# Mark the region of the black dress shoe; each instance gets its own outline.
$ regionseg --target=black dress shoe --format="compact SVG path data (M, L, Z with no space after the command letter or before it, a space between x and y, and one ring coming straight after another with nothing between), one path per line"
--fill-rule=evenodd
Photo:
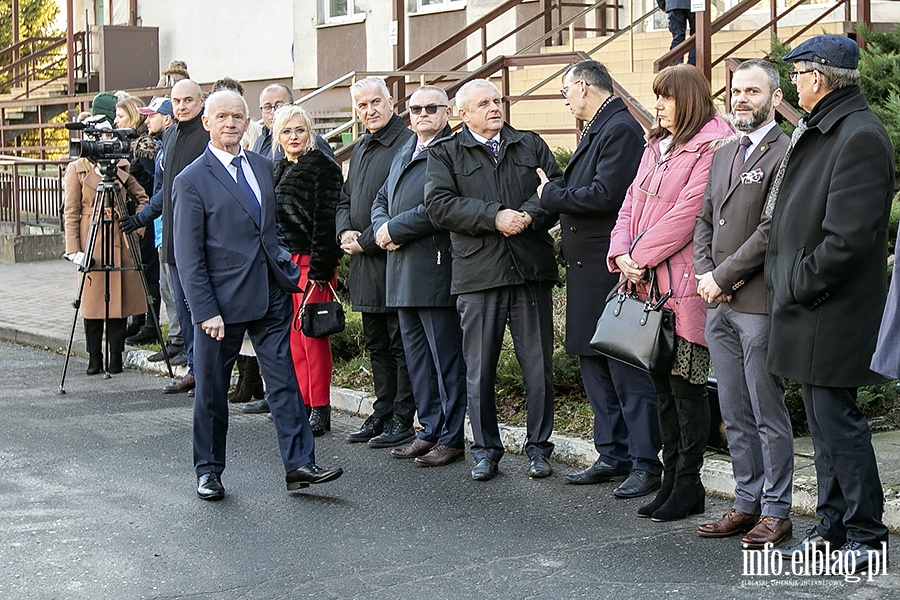
M471 472L472 479L478 481L486 481L492 479L496 474L498 469L496 461L488 458L484 458L477 461Z
M660 487L661 477L644 470L634 469L624 482L612 492L616 498L634 498L647 495L656 490Z
M305 488L312 484L319 484L329 482L338 478L343 474L343 470L339 468L324 469L318 466L314 463L308 463L286 474L285 479L288 490L296 490Z
M794 555L798 551L802 556L805 552L808 546L812 552L812 549L824 551L828 540L819 534L817 529L814 526L803 539L796 545L790 547L780 548L773 548L772 551L779 553L783 556L783 559L787 559Z
M154 327L145 325L135 334L127 336L125 342L130 345L135 345L146 344L157 340L156 332Z
M393 447L403 445L415 438L415 431L411 426L407 426L392 418L382 433L368 440L367 445L372 448L382 448Z
M837 551L832 553L828 560L832 560L831 573L840 573L846 575L855 574L869 569L870 565L878 569L883 573L887 573L884 551L883 547L874 547L855 541L849 540Z
M199 476L198 483L197 493L200 498L206 500L220 500L224 498L225 492L219 473L211 472Z
M185 393L195 388L195 380L194 375L188 373L178 382L166 386L162 389L164 394L176 394Z
M531 458L528 474L529 478L542 478L549 477L552 473L552 467L548 459L542 455L537 455Z
M565 476L567 483L578 485L582 485L603 483L615 480L624 480L628 475L631 470L627 467L614 467L598 459L592 466L582 471L569 474Z
M377 416L373 414L366 419L359 431L349 434L346 440L351 443L359 443L366 442L379 435L384 431L385 426L391 418L383 416Z
M184 347L180 346L166 345L166 352L170 359L180 353L184 353ZM146 358L150 362L155 362L164 361L164 356L162 350L160 350Z
M246 404L241 407L242 412L249 414L263 414L270 413L270 409L266 398Z

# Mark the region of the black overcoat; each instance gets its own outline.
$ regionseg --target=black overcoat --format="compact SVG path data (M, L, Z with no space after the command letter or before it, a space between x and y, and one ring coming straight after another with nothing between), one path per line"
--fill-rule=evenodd
M609 250L609 237L628 188L635 176L644 147L643 129L630 114L622 100L616 98L601 111L581 140L566 169L563 182L546 184L539 200L545 209L559 213L562 236L562 253L566 268L566 351L573 355L596 356L589 343L603 308L605 297L618 280L618 274L610 273L605 261Z
M389 176L379 192L372 207L372 221L375 232L386 222L393 242L401 246L398 250L387 252L386 300L389 307L454 307L456 300L450 295L451 263L449 233L434 226L426 212L424 204L424 191L428 152L427 147L412 159L418 140L413 137L395 157ZM436 137L441 138L451 135L451 129L447 127Z
M374 230L371 225L371 210L375 197L388 176L394 156L413 134L397 115L392 115L388 123L373 134L366 134L351 152L349 173L343 187L336 215L336 234L346 230L361 231L358 241L365 252L350 256L349 288L353 311L376 313L394 312L386 307L385 288L386 264L385 251L375 243Z
M499 155L495 158L486 146L475 139L465 126L453 137L435 141L429 153L425 193L426 212L435 225L450 232L453 260L451 293L457 294L482 291L504 286L520 285L528 281L552 283L559 281L552 240L547 230L557 221L557 215L541 207L535 191L540 181L535 169L541 168L551 180L559 180L562 174L546 143L535 133L516 130L507 124L502 127ZM534 219L529 228L517 235L506 237L495 229L495 217L502 207L526 212Z
M768 366L772 373L804 383L826 387L856 387L884 380L868 368L875 346L886 293L887 226L894 181L893 151L885 128L869 108L858 86L832 92L818 103L808 118L809 129L800 136L787 165L774 210L765 267L766 282L772 295L771 326Z

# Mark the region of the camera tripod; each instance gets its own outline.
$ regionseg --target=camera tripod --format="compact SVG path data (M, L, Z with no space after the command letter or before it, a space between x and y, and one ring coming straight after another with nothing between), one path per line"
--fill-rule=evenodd
M116 215L130 215L125 200L125 193L135 205L136 201L128 190L120 184L117 178L118 159L97 161L97 166L102 176L102 180L97 189L92 206L90 226L79 270L82 274L78 295L72 303L75 311L59 385L58 394L65 394L64 384L87 274L93 272L102 272L104 279L104 329L107 333L103 356L103 379L109 379L110 345L108 330L110 318L110 273L136 270L140 276L149 312L159 341L170 379L174 375L146 277L143 271L137 242L134 233L117 232L115 225ZM125 236L125 244L131 252L133 266L115 266L114 261L114 243L116 233ZM100 239L100 256L99 265L92 257Z

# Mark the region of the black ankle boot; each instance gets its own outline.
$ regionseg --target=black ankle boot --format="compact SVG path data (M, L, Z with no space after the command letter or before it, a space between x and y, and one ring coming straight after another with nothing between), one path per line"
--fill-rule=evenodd
M312 407L310 414L310 425L312 429L314 437L318 437L324 435L326 432L331 430L331 406L329 405L319 407Z
M662 479L661 485L654 499L649 503L638 509L637 513L639 517L648 518L652 516L654 512L664 505L669 498L674 487L675 477L674 470L669 471L664 471Z
M85 374L89 375L97 375L103 371L103 358L102 345L103 321L98 319L84 319L85 343L87 351L89 355L89 364Z
M98 374L102 372L103 368L103 354L90 354L89 357L89 364L85 373L90 376Z
M125 333L125 337L130 337L136 335L145 324L147 322L145 314L132 316L126 328Z
M246 384L246 369L245 365L248 357L244 355L238 355L235 362L238 372L238 380L234 389L228 392L227 397L227 401L230 403L243 403L249 400L245 399L244 388Z
M112 374L117 374L123 372L123 355L125 344L126 319L109 319L106 332L110 358L109 359L108 372Z
M657 522L680 520L690 515L703 513L705 509L705 490L698 476L677 476L674 487L667 501L651 515L651 520Z

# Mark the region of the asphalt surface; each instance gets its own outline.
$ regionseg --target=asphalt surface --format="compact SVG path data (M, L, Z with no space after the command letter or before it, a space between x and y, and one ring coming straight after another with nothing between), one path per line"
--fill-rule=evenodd
M474 483L468 476L472 458L445 468L425 469L390 457L387 452L344 443L345 435L361 425L358 418L335 414L332 433L318 440L317 461L324 466L343 466L344 478L294 494L286 493L271 420L231 410L225 501L210 504L197 498L191 462L190 403L186 396L165 396L158 391L166 380L132 370L108 380L84 376L85 361L76 357L70 364L65 395L56 394L63 356L0 342L0 599L211 598L567 599L572 598L900 598L900 578L892 572L855 583L833 576L745 576L738 539L709 540L696 537L696 525L727 510L729 502L707 498L707 513L673 523L654 523L634 516L644 499L615 500L611 486L565 486L563 465L547 480L528 480L526 459L508 454L495 481ZM814 521L794 518L798 538Z

